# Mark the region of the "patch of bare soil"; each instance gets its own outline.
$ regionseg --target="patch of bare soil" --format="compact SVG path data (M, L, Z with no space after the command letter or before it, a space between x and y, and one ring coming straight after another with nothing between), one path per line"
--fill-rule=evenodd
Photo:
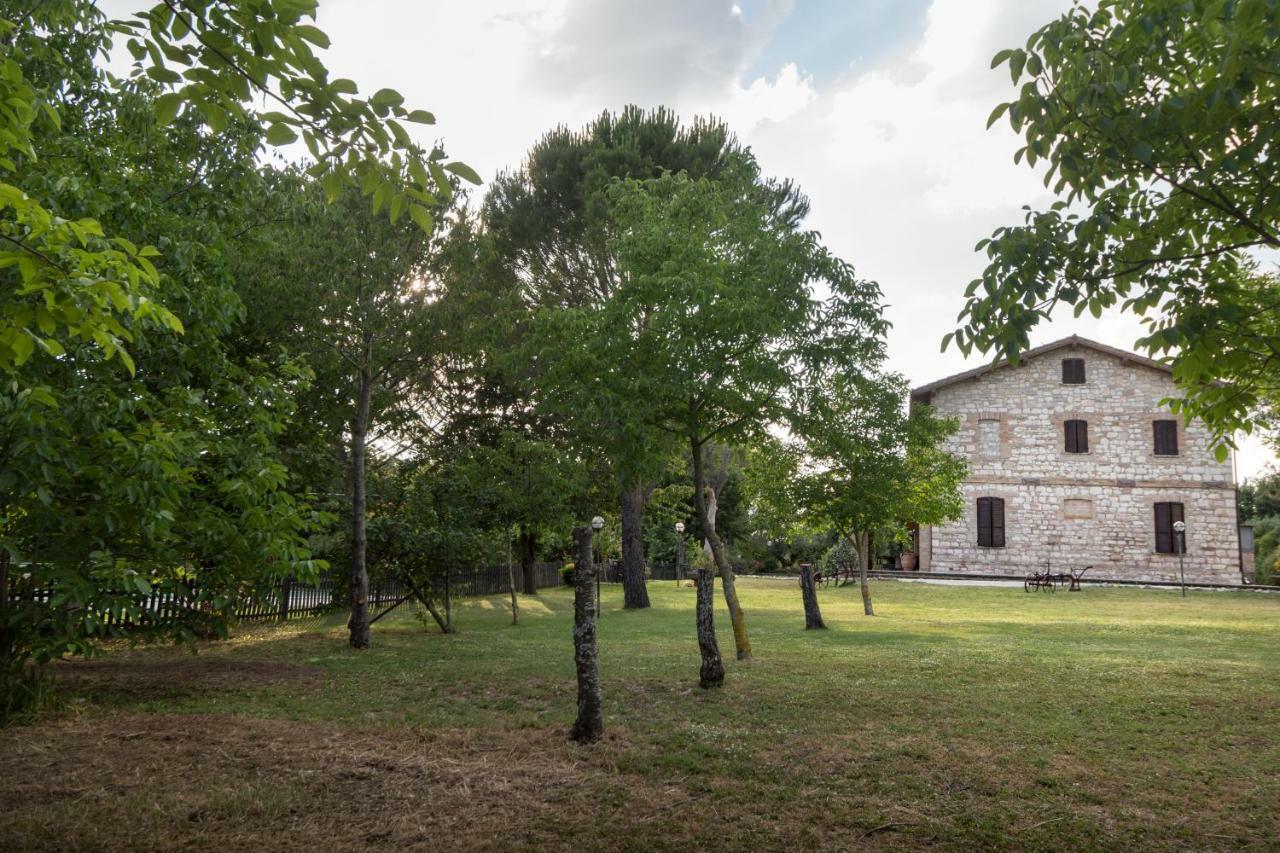
M53 667L52 673L60 692L69 697L99 698L109 696L117 701L144 700L170 701L215 693L245 690L283 683L301 686L321 683L326 671L319 667L262 660L242 660L216 656L183 655L159 660L135 659L105 659L69 661Z

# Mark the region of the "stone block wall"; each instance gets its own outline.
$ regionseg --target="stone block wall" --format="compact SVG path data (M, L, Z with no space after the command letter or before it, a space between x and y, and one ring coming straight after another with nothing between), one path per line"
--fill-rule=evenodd
M1210 435L1201 424L1178 425L1178 456L1155 455L1152 421L1174 418L1159 401L1176 393L1169 374L1136 358L1131 360L1088 347L1071 345L932 390L929 401L939 412L960 418L961 426L948 449L969 459L970 475L964 487L967 515L954 523L920 530L921 567L939 571L1022 574L1050 566L1056 570L1094 565L1091 576L1144 580L1177 581L1179 556L1155 552L1154 503L1162 501L1182 502L1187 522L1185 568L1188 581L1241 582L1233 470L1230 462L1217 462L1209 448ZM1004 498L1006 544L1002 547L978 547L976 505L978 497ZM1063 422L1076 419L1088 422L1088 453L1065 453ZM1085 385L1063 385L1061 361L1065 358L1084 358L1086 369Z

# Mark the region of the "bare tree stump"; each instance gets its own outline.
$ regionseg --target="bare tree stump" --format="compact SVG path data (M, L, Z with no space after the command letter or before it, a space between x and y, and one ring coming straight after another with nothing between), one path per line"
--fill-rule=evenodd
M710 569L697 569L695 574L696 596L696 615L697 631L701 660L700 678L699 685L704 689L722 686L724 679L724 669L715 633L713 620L714 600L714 575Z
M805 629L826 629L820 610L816 592L813 569L812 565L805 564L800 567L800 580L805 616Z
M571 738L581 744L599 740L603 732L602 695L598 674L598 664L595 591L593 583L592 532L589 527L581 526L572 530L575 559L574 586L574 642L578 700L578 714L571 731Z

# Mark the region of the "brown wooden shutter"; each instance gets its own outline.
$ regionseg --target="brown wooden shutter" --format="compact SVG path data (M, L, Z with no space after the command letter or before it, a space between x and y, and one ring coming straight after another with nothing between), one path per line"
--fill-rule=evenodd
M977 500L978 545L985 547L1003 547L1005 543L1004 499L985 497Z
M1174 523L1184 520L1183 504L1176 502L1159 502L1154 504L1155 518L1155 545L1157 553L1179 553L1177 535L1173 527Z
M1065 451L1069 453L1084 453L1088 451L1088 444L1087 421L1081 420L1066 420L1064 424L1064 443Z
M1085 384L1085 363L1083 358L1068 358L1062 360L1062 380L1063 384Z
M1155 455L1178 455L1178 445L1177 424L1176 420L1156 420L1153 423L1154 449Z

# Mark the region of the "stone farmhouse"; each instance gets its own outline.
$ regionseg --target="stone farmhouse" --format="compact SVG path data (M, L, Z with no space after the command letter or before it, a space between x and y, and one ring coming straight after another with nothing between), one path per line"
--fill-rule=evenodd
M1209 448L1210 434L1200 423L1185 424L1160 403L1177 393L1168 366L1076 335L1027 351L1017 365L1002 362L961 373L914 389L911 402L931 404L940 414L957 417L961 424L948 449L968 459L964 517L949 524L918 529L916 547L921 571L1021 575L1050 566L1054 572L1092 565L1089 577L1154 581L1179 580L1179 550L1183 548L1188 582L1242 583L1244 567L1237 524L1234 461L1218 462ZM1186 531L1179 536L1174 524L1184 521Z

